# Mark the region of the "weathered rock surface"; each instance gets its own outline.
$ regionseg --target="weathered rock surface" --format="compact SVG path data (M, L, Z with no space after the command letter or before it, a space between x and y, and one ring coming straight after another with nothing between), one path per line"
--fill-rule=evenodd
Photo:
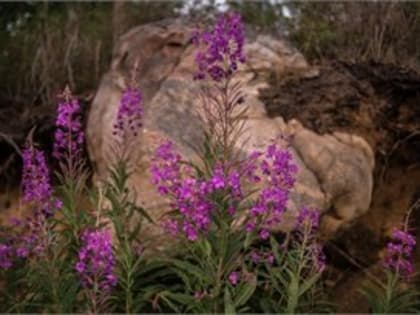
M187 158L195 158L188 144L198 144L202 139L202 125L195 112L200 105L197 95L199 87L192 79L194 68L194 48L190 41L191 28L178 21L166 21L137 27L123 36L115 49L111 69L103 78L90 110L87 129L88 150L95 169L97 179L105 177L110 158L109 154L113 139L112 128L120 97L131 67L137 61L139 65L139 86L143 92L145 112L143 132L136 141L136 163L139 167L129 183L138 196L138 201L148 208L152 216L158 221L165 211L164 202L151 184L148 168L153 151L162 140L170 138ZM290 207L292 218L295 209L303 205L317 207L324 214L325 231L333 232L344 223L348 223L367 210L370 204L373 183L372 176L374 157L369 145L360 137L344 133L321 135L302 127L297 120L284 121L281 117L271 118L267 116L264 104L258 98L260 89L268 86L269 75L274 71L278 76L293 71L307 77L313 76L316 70L308 65L303 56L285 42L266 36L249 38L245 47L248 62L239 69L238 78L242 82L246 96L245 104L248 108L244 135L237 148L248 152L262 147L283 132L292 135L291 147L300 169L297 185L292 195ZM153 232L160 233L154 227Z

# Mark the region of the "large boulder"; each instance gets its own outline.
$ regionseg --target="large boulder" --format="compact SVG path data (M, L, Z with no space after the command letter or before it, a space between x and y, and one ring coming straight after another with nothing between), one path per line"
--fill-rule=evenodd
M194 159L194 153L190 145L198 145L203 139L202 124L196 113L200 106L198 95L200 85L191 79L195 70L194 57L195 48L190 41L191 27L179 21L169 20L162 22L139 26L122 36L114 51L114 55L110 71L104 75L90 110L87 128L88 151L94 166L96 180L106 179L113 142L112 128L121 95L133 64L138 63L139 78L138 84L144 95L144 129L136 140L133 159L137 168L130 182L131 189L136 192L138 202L147 208L158 223L167 210L165 201L157 193L150 181L149 164L155 148L165 139L173 140L186 158ZM326 231L334 231L344 223L348 223L367 210L371 200L372 186L373 154L369 146L362 138L348 134L319 135L303 127L295 120L286 122L280 117L268 118L264 104L259 99L259 90L268 86L269 75L274 71L278 76L292 72L311 78L317 70L309 66L301 54L284 41L267 36L258 35L248 38L245 47L247 61L238 71L237 79L241 81L246 95L244 104L248 109L247 116L244 121L244 135L238 142L238 149L246 153L262 148L282 133L291 135L291 149L300 170L297 183L290 202L290 217L294 218L295 210L304 205L316 207L331 220L324 219ZM159 228L153 227L151 233L160 234Z

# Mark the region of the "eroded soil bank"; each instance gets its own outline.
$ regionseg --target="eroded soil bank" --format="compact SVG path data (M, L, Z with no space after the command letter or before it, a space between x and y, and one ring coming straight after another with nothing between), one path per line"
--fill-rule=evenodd
M368 212L357 220L349 229L339 235L327 245L327 253L332 266L327 275L329 287L340 312L367 312L367 306L357 290L370 273L372 277L380 267L377 262L386 241L386 235L391 227L401 224L407 211L420 196L420 74L397 66L372 62L360 63L350 63L336 61L320 65L316 75L304 78L294 73L282 78L271 77L271 87L262 92L262 97L270 116L281 116L288 120L296 117L304 126L322 133L337 131L344 131L356 134L365 138L375 151L375 161L373 202ZM412 212L411 227L416 228L420 227L420 210ZM420 266L420 250L418 246L416 258L417 265ZM420 241L420 233L417 232L418 244Z

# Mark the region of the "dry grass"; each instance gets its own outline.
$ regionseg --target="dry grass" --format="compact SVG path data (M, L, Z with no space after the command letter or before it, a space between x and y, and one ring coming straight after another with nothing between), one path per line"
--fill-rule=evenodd
M359 61L366 60L372 60L409 66L419 69L420 43L418 36L420 29L420 4L415 2L376 2L337 2L319 3L315 2L295 3L301 13L292 23L291 37L305 54L312 58L324 58L335 57Z

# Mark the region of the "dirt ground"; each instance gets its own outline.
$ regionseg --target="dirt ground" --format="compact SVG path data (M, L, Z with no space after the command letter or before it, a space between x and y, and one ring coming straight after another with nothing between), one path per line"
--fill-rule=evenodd
M286 120L296 118L306 126L319 132L344 131L354 133L365 138L375 151L375 160L373 201L368 212L357 220L349 229L339 235L327 245L327 256L331 267L327 274L330 291L341 312L368 312L366 303L358 291L361 285L367 278L367 273L374 276L380 268L378 261L386 242L386 237L391 227L401 225L408 210L420 196L420 74L408 69L403 69L397 66L371 62L354 64L335 61L318 67L319 75L309 78L304 78L292 75L281 78L272 77L272 87L264 91L262 96L270 116L282 115ZM411 215L410 226L414 229L420 228L420 208ZM420 250L418 245L416 263L420 268ZM420 232L417 231L417 240L420 244Z

